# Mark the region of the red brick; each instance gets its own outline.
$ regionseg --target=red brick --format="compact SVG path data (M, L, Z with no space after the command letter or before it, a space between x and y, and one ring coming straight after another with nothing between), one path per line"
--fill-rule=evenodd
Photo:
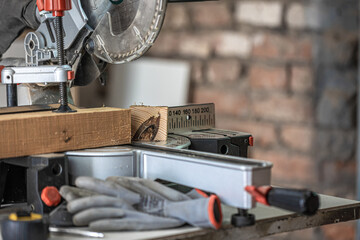
M342 185L337 182L338 183L334 183L331 185L325 186L321 186L321 188L318 192L325 195L338 197L348 199L356 199L357 197L355 192L356 190L355 188L351 189L351 192L349 192L348 188L346 188L344 189ZM355 176L354 180L356 178ZM343 192L346 191L348 192Z
M211 39L210 35L206 34L201 35L203 34L185 33L187 34L180 34L177 36L178 40L178 51L180 55L180 56L187 57L198 58L202 58L204 59L210 57L212 44L211 43Z
M292 232L288 233L288 237L282 238L285 240L285 239L298 240L303 240L307 239L309 240L314 239L312 240L317 239L316 230L315 228L308 228L310 229L305 229ZM279 240L278 238L277 240Z
M249 112L249 105L248 98L243 94L241 94L237 91L225 89L218 88L200 87L195 87L193 90L193 99L194 103L215 103L215 107L217 116L220 116L224 114L228 115L239 116L247 116Z
M281 23L283 6L281 2L277 1L253 1L238 1L236 6L235 17L239 23L244 23L251 24L256 26L273 27L280 27Z
M351 240L355 239L355 230L356 222L352 221L354 222L349 222L333 224L324 226L321 227L321 230L325 239L330 240Z
M253 65L250 69L249 78L250 82L250 86L255 89L280 89L284 90L286 88L287 84L286 72L285 67L274 67L263 65Z
M241 69L240 64L237 60L225 59L227 60L221 59L216 59L218 60L213 60L208 63L207 70L207 77L208 81L213 83L220 82L234 82L239 78Z
M193 61L191 64L191 80L197 83L202 83L204 81L203 66L204 65L202 61Z
M290 60L299 61L303 61L308 62L312 60L312 42L310 38L304 37L293 37L277 35L260 33L254 37L253 49L252 53L254 57L265 59L281 60L286 61Z
M310 2L310 4L307 4L304 2L299 3L295 2L288 6L288 8L285 19L288 26L288 27L296 29L301 29L308 28L314 30L320 30L323 26L324 24L319 19L318 15L320 14L319 11L319 6L314 2Z
M315 86L314 79L314 73L310 67L303 67L293 66L291 69L291 87L292 91L297 92L303 92L301 93L313 91Z
M182 57L201 58L208 58L210 55L212 46L211 41L211 37L206 34L180 33L164 31L159 36L154 45L150 50L148 54L151 56L164 57L171 57L178 56Z
M289 27L294 28L305 28L307 20L306 17L305 8L303 4L297 3L293 3L295 4L292 4L288 7L286 17L286 22Z
M311 148L313 144L314 130L316 130L312 127L291 125L286 125L288 126L283 126L281 130L281 138L285 145L286 146L292 148L292 149L306 152L310 152Z
M215 53L217 56L226 57L236 57L245 58L249 57L251 53L252 45L250 37L248 35L241 33L229 31L225 31L221 32L216 32L213 34L214 42L213 40Z
M254 116L263 119L267 120L271 120L283 122L312 122L313 118L313 108L312 101L306 97L302 97L290 96L283 94L270 93L269 96L265 96L253 93L252 95L253 103L253 107L252 108Z
M186 28L189 27L190 23L190 19L185 6L180 4L169 4L166 11L166 15L163 27L163 29L177 29L181 30Z
M178 43L179 45L177 34L169 32L165 31L161 32L154 45L152 46L147 54L151 56L162 57L167 57L175 55L178 53Z
M193 21L194 26L202 28L214 28L231 27L232 22L230 8L223 2L219 2L215 3L204 3L192 4L190 8L191 12L191 16Z
M356 180L355 182L356 176L356 163L355 159L351 161L325 161L321 164L320 169L320 179L323 183L324 186L331 189L329 193L333 195L338 196L344 197L354 195L356 187Z
M216 117L216 124L217 128L226 129L237 131L246 132L252 134L254 138L254 148L261 147L269 147L277 143L277 138L274 124L270 123L259 122L253 121L245 121L231 118L221 117Z
M299 183L305 186L317 182L317 176L316 167L313 159L306 155L295 154L290 152L286 152L281 150L272 150L266 151L259 149L254 149L252 157L259 160L264 160L269 161L273 163L272 175L272 179L274 180L273 184L279 185L283 187L291 187L290 184L293 183Z

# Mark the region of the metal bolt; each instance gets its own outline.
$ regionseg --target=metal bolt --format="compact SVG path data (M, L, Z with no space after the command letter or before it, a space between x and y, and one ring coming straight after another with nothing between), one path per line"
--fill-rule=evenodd
M63 21L62 17L58 16L56 17L55 18L55 23L56 39L58 55L58 65L62 66L65 65L65 53L64 44L63 25ZM60 107L54 112L75 112L68 106L67 91L67 83L65 82L59 84L60 98Z

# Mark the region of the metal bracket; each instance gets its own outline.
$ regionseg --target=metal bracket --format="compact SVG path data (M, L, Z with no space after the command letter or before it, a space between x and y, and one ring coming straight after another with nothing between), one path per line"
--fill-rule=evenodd
M249 209L254 207L255 203L251 195L245 191L245 187L249 185L259 186L266 185L270 185L271 170L272 164L268 162L259 161L236 157L185 150L181 150L157 147L153 149L141 148L130 146L107 148L70 152L66 153L69 160L69 172L70 182L74 181L78 176L91 176L99 178L105 178L112 175L125 176L133 176L150 179L160 179L191 187L196 188L209 192L213 192L217 194L222 203L242 209Z
M47 66L29 67L7 67L2 70L1 75L1 80L2 84L12 84L35 83L45 83L43 84L52 83L63 83L68 81L68 72L72 71L71 67L67 65L59 66L45 65Z

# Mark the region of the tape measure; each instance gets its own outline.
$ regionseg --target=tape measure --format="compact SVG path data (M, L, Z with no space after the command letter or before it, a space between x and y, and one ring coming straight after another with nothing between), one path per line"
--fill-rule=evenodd
M1 224L1 232L3 240L25 240L29 239L30 240L34 239L39 240L46 240L49 235L49 226L44 221L42 215L33 213L23 212L19 212L17 213L13 213L9 215L8 220L3 221Z
M207 104L198 104L182 106L170 107L168 109L168 133L181 133L195 130L199 130L215 128L215 106L212 102Z

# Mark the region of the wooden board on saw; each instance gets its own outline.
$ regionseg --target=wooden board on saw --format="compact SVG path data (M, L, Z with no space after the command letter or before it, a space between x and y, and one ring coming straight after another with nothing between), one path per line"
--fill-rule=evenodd
M79 109L74 113L54 113L50 111L10 114L0 115L0 159L56 152L63 152L71 150L76 150L88 148L93 148L118 145L131 143L131 117L130 110L104 107L103 108L85 109Z
M168 132L167 130L168 116L168 107L157 107L138 105L130 106L131 112L131 123L132 141L166 141Z

